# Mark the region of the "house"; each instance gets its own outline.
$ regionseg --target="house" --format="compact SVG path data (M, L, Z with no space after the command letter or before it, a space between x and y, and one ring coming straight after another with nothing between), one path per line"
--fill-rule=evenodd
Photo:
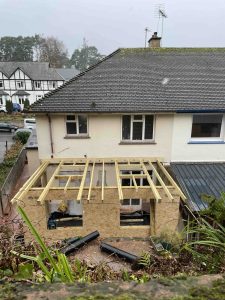
M45 96L32 106L32 112L36 114L38 147L40 166L14 200L22 200L26 211L32 220L40 219L39 228L44 237L51 238L52 234L50 229L54 228L54 238L60 238L71 235L75 230L77 235L82 235L93 229L97 229L105 236L137 236L146 237L150 234L158 234L166 229L175 230L180 226L180 204L186 203L196 211L202 208L196 202L201 201L201 192L214 192L216 187L218 195L225 184L225 177L220 178L220 186L214 182L224 173L225 149L224 132L225 92L225 48L159 48L160 39L155 33L150 40L150 48L119 49L94 66ZM204 176L197 176L203 171ZM206 191L206 186L212 186ZM176 182L180 183L181 190Z
M25 99L29 100L30 104L33 104L36 100L40 99L47 93L62 85L66 81L70 79L77 74L78 71L75 69L55 69L50 67L48 62L0 62L0 105L5 106L6 100L10 100L14 103L19 103L23 107Z

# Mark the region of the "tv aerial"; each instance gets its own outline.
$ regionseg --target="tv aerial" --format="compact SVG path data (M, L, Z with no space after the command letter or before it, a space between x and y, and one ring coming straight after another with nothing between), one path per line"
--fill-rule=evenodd
M155 15L158 19L157 28L157 33L159 30L160 22L161 24L161 39L163 36L164 25L164 21L167 17L168 19L168 16L165 11L165 5L163 4L159 4L155 6Z
M145 49L147 46L147 40L148 32L152 31L147 27L143 30L145 30Z

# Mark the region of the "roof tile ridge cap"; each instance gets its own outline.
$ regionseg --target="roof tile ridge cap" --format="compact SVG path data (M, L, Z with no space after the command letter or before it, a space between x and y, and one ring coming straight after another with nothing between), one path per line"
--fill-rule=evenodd
M107 56L105 57L95 64L91 66L84 71L78 74L74 77L64 83L59 87L54 90L49 92L44 95L44 97L38 100L31 105L30 108L35 107L35 104L40 103L47 98L66 86L72 82L75 81L84 75L88 72L96 67L103 62L110 58L122 50L120 49L122 48L118 48L118 49L111 53Z

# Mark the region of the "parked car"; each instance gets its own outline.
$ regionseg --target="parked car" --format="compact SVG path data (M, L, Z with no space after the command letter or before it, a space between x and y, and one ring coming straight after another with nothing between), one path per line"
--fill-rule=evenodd
M5 106L1 105L0 106L0 112L6 113L7 111Z
M16 130L13 136L13 140L14 138L16 141L17 137L17 134L22 132L26 132L30 134L32 133L32 129L26 128L20 128Z
M21 112L22 110L22 109L20 105L21 104L15 103L13 103L13 112Z
M19 127L9 123L0 123L0 131L4 131L13 132L17 130L18 128Z
M28 119L24 119L24 128L28 128L31 129L31 130L36 128L36 122L35 118L26 118Z

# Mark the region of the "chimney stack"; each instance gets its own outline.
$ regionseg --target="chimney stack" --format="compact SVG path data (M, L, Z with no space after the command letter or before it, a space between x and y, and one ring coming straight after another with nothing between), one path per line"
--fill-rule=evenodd
M149 42L149 47L154 48L159 48L160 46L161 37L159 37L157 36L157 32L154 32L154 33L150 39L149 38L148 44Z

